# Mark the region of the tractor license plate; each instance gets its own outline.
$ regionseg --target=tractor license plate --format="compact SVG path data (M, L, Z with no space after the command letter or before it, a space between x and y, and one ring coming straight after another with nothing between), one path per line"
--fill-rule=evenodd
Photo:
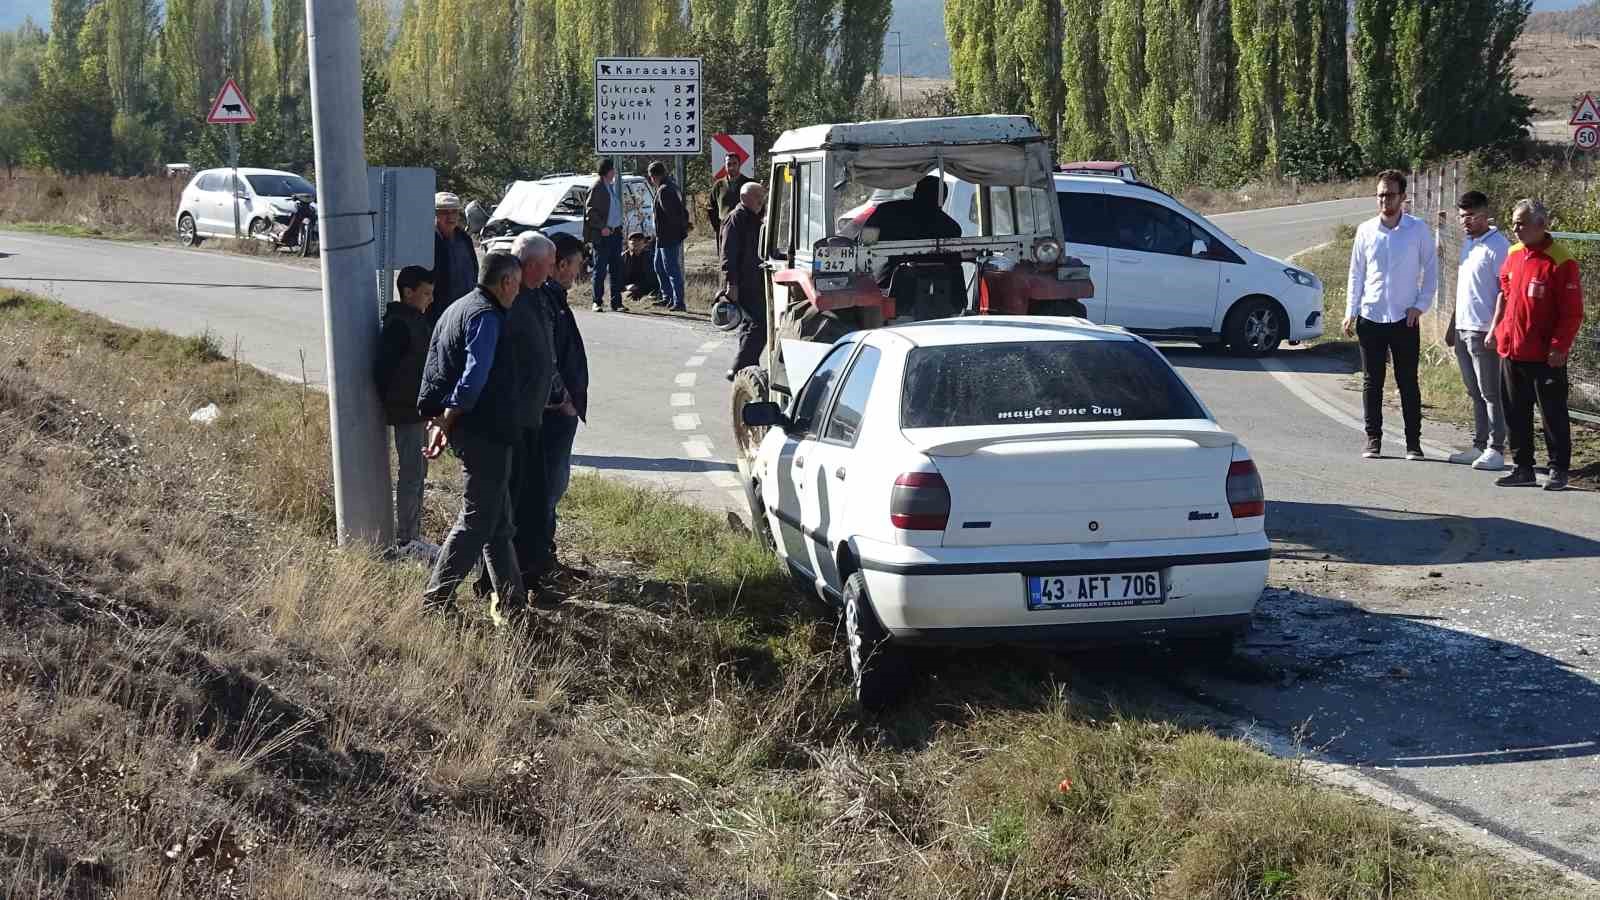
M813 271L820 274L850 273L854 271L856 254L853 247L824 247L816 247L813 252Z
M1027 607L1031 610L1051 610L1156 605L1164 603L1164 586L1159 572L1139 572L1135 573L1027 577Z

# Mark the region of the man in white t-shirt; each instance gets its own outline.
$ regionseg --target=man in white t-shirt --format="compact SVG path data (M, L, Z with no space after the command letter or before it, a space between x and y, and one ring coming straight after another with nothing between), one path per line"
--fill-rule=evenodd
M1458 218L1464 233L1459 263L1455 314L1445 336L1446 345L1454 347L1463 382L1475 412L1474 449L1452 455L1451 462L1487 471L1503 470L1506 426L1501 396L1500 360L1497 352L1483 345L1490 330L1500 289L1499 273L1511 247L1508 239L1489 223L1489 200L1482 192L1470 191L1458 198Z

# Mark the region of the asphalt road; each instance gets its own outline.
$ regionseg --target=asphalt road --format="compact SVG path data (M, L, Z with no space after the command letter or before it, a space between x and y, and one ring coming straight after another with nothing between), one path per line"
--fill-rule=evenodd
M1276 546L1271 583L1240 666L1162 674L1162 685L1245 721L1304 735L1308 746L1563 864L1600 877L1600 502L1593 493L1496 490L1489 475L1437 461L1361 460L1360 414L1349 362L1322 352L1288 349L1264 365L1185 347L1167 351L1223 424L1242 436L1259 464L1271 499L1267 526ZM171 248L0 233L0 284L33 290L122 322L189 334L209 329L250 363L299 379L302 349L311 381L322 379L323 349L317 274L295 265ZM731 419L724 373L733 340L700 322L586 311L579 312L593 367L592 421L578 436L578 463L666 488L707 507L741 509L729 458ZM1260 252L1283 257L1330 239L1333 226L1371 216L1369 199L1219 215L1216 223ZM1440 451L1467 443L1453 428L1429 423L1424 440Z

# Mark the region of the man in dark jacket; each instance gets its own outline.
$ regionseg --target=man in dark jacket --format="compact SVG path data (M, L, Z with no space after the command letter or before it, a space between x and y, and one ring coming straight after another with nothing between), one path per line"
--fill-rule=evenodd
M481 555L489 574L498 608L515 610L527 602L513 543L515 533L509 489L513 449L527 425L527 396L535 388L534 373L518 340L508 338L508 311L517 300L522 279L520 262L511 254L495 252L483 257L479 287L447 308L433 332L417 403L419 412L431 419L426 455L433 460L449 445L465 471L463 507L445 542L424 594L424 607L453 613L455 591Z
M741 169L735 168L732 172L716 180L707 196L705 211L713 230L717 235L720 249L721 230L724 223L738 207L743 186L752 180L743 175Z
M605 158L599 164L596 181L588 195L585 208L584 237L594 248L593 307L596 312L603 312L607 275L611 280L611 310L623 312L621 269L624 218L620 180L611 159Z
M622 276L625 298L637 300L656 292L661 289L655 266L655 247L643 232L636 232L628 237L627 249L622 256ZM666 306L665 300L657 305Z
M583 260L581 243L569 235L557 234L552 236L555 247L556 263L552 279L545 284L544 297L553 327L557 362L563 394L552 397L553 405L545 410L542 436L548 506L549 559L557 569L580 577L586 573L561 563L556 554L557 507L569 484L573 446L579 422L587 419L589 374L585 344L568 301L568 293L581 272Z
M747 182L741 190L739 207L724 221L721 239L721 270L729 299L738 304L745 314L740 329L739 349L727 377L730 382L745 367L757 364L766 344L766 306L759 248L759 238L766 195L765 189L759 183Z
M917 181L911 198L890 201L879 205L863 225L879 229L878 242L961 238L961 226L941 208L940 178L936 175L927 175Z
M533 230L519 234L510 251L521 262L521 283L517 301L508 314L513 338L525 347L533 373L525 403L525 427L513 455L512 494L517 535L514 542L519 566L530 589L550 571L551 563L547 550L552 538L548 519L549 489L545 475L542 430L550 397L566 395L558 371L552 318L544 295L544 286L556 266L556 247L546 236Z
M682 262L683 243L692 227L689 213L680 190L668 173L665 164L657 160L648 167L648 178L654 190L654 217L656 228L655 267L665 305L669 310L686 311Z
M431 336L427 313L433 301L433 274L422 266L406 266L396 278L400 301L388 305L384 314L374 372L388 423L392 426L398 468L395 492L396 522L396 552L431 564L439 548L420 539L420 526L427 461L423 454L426 432L423 417L417 412L417 401Z
M436 226L434 237L435 253L434 264L435 292L438 297L429 315L429 326L435 326L450 304L474 290L478 275L478 263L472 239L461 226L461 201L456 194L445 192L435 194Z

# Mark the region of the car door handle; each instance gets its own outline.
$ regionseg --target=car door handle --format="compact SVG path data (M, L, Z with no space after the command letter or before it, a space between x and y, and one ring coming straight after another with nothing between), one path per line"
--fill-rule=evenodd
M796 469L801 469L805 466L806 460L804 457L796 456L794 459L793 464Z
M1114 259L1122 264L1133 265L1141 265L1143 261L1135 257L1129 257L1119 256Z
M847 473L845 467L841 466L835 469L834 474L835 478L842 481L846 479Z

